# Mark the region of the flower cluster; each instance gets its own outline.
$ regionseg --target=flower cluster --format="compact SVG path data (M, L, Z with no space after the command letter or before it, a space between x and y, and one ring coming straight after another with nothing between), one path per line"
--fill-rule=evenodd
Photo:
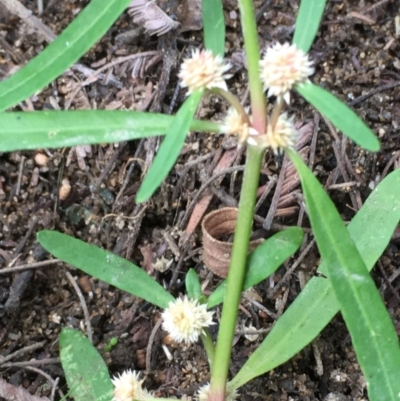
M314 68L312 63L304 52L298 48L293 44L286 43L282 45L278 43L273 46L268 48L265 52L260 64L260 69L261 79L264 86L264 90L268 90L268 96L273 96L282 97L288 104L290 100L290 91L294 85L308 82L308 77L314 73Z
M179 298L174 302L170 302L169 306L162 314L163 324L162 326L164 330L168 332L173 340L177 342L184 342L187 344L193 343L197 341L199 336L203 333L204 328L213 324L212 319L213 312L208 312L206 304L198 304L198 300L191 300L186 296L183 298Z
M198 89L205 88L209 89L216 88L227 90L227 86L225 80L231 77L231 75L225 73L231 68L231 64L225 63L221 55L214 56L210 50L204 50L200 51L197 49L192 52L191 57L185 60L182 65L179 75L178 75L181 80L181 87L188 87L188 95Z
M198 401L207 401L209 396L210 384L208 383L200 388L198 391L197 398ZM234 401L237 399L238 395L237 391L235 390L230 389L229 384L226 386L225 397L225 401Z
M114 394L113 401L145 401L153 397L146 389L142 389L143 380L139 380L139 373L131 370L127 370L120 375L116 376L111 380L114 385Z

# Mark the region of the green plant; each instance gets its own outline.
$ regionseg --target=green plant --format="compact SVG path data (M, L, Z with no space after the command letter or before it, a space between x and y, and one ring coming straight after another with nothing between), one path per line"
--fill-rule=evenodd
M292 45L277 46L267 51L261 62L252 0L239 0L243 33L247 58L252 116L249 116L226 86L226 68L221 57L224 47L224 27L221 1L203 0L205 52L197 52L185 63L179 76L191 93L174 117L144 113L92 111L82 112L2 113L3 130L0 134L0 151L115 141L165 134L165 139L137 195L138 202L149 198L165 178L177 159L189 129L237 134L242 142L247 141L246 162L228 279L207 298L202 294L199 279L192 269L186 276L186 287L192 303L186 298L177 300L154 280L138 267L119 257L78 240L56 232L44 231L38 234L39 242L55 256L104 281L144 299L165 310L163 314L166 330L172 325L166 323L175 304L182 311L187 308L197 316L200 326L176 335L189 343L201 336L210 362L211 376L210 386L201 390L201 396L211 401L230 399L243 384L283 363L314 339L335 314L340 310L349 329L361 368L366 376L370 400L397 400L400 393L400 351L396 332L377 290L368 272L384 250L400 217L400 202L393 189L400 184L400 171L393 172L375 190L347 228L327 195L310 170L292 149L294 128L292 122L282 111L293 88L344 133L366 150L377 151L380 143L368 127L345 105L328 92L307 80L312 68L306 56L316 34L326 2L319 0L302 0ZM299 228L287 229L268 239L248 257L247 253L262 158L267 147L285 150L299 173L312 228L323 260L320 270L326 277L314 277L233 379L228 382L228 371L239 302L243 290L265 279L296 251L303 239ZM28 65L0 85L0 108L5 110L47 84L78 58L111 24L128 2L93 0L87 8L54 43ZM71 391L76 400L112 399L112 382L94 347L77 332L67 329L61 335L61 359ZM223 124L192 119L201 99L211 92L222 97L234 107ZM267 56L292 52L302 66L300 76L289 76L291 87L272 84L275 71L285 67L282 60ZM211 317L208 309L223 301L228 307L223 307L217 343L215 347L207 330ZM118 388L125 379L132 381L136 399L151 399L151 395L142 389L136 373L113 379ZM215 72L212 81L197 81L197 69L210 59ZM79 364L83 351L99 364L99 376ZM277 97L271 116L267 115L265 89ZM75 37L77 31L90 38L84 47ZM98 17L88 25L87 16L94 10ZM43 63L42 73L34 76L33 72ZM82 126L88 134L81 138ZM104 381L102 388L98 383L100 376Z

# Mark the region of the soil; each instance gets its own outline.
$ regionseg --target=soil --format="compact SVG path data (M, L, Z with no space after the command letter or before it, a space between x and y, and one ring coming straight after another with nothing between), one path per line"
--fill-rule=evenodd
M176 165L158 192L145 205L135 205L134 198L159 143L158 139L53 150L21 151L0 155L0 268L19 266L52 259L36 242L36 233L43 229L55 229L113 252L141 266L175 294L184 293L184 277L190 266L196 269L209 292L221 281L202 264L202 244L199 226L187 243L183 241L193 201L223 155L237 148L221 137L200 133L191 133ZM209 380L206 357L201 345L176 347L161 329L150 335L160 317L160 311L149 304L63 264L51 264L19 273L0 271L0 375L14 386L21 386L37 396L52 397L52 381L60 377L59 386L66 394L67 389L58 356L58 339L61 328L67 326L85 329L82 305L65 272L70 272L77 281L86 301L93 330L93 342L105 358L112 375L129 368L145 372L149 340L151 353L145 385L159 396L192 397L198 387ZM345 220L350 220L379 180L400 165L400 106L398 88L400 82L399 1L331 1L327 5L321 27L310 53L317 67L312 81L331 91L354 109L381 139L382 149L376 154L365 152L331 129L320 115L294 93L289 109L301 126L309 123L301 149L310 166L327 189ZM134 59L105 70L103 78L82 87L88 76L73 68L42 91L19 105L13 110L83 109L119 109L175 112L186 96L179 90L177 76L178 63L190 48L202 45L202 31L198 29L198 15L189 13L176 1L159 1L159 5L170 15L175 14L185 31L150 37L133 24L129 15L125 12L104 37L79 62L95 70L120 57L151 51L164 50L157 59L143 58L141 66ZM348 333L341 317L337 316L313 343L284 365L246 385L241 391L240 400L367 400L366 388ZM314 245L287 282L271 297L271 286L278 284L301 253L294 255L270 280L257 286L251 296L265 307L260 309L244 298L240 312L239 327L251 325L266 332L300 292L302 278L311 276L319 265L319 255ZM0 4L0 72L4 78L39 53L48 44L39 34ZM301 206L301 194L296 181L285 194L294 194L289 202L282 202L283 194L269 192L258 208L254 231L265 237L285 226L300 225L308 232L309 223ZM299 1L255 0L261 48L273 42L290 40ZM400 252L398 234L394 237L372 274L400 334L399 286ZM246 73L242 50L243 44L236 1L225 0L224 7L227 26L226 41L227 55L236 71L229 84L238 97L248 105ZM240 168L207 185L206 191L212 199L207 211L237 205L242 173ZM58 35L88 1L67 0L58 2L46 1L42 21ZM236 373L266 334L248 339L241 330L235 338L231 374ZM260 195L268 182L276 183L286 162L267 153L260 185ZM216 98L207 98L201 106L197 117L220 120L228 106ZM22 4L37 15L36 1L22 0ZM112 337L118 337L118 343L107 353L104 348ZM244 165L243 154L239 153L233 165ZM306 248L313 238L308 234L301 249ZM172 355L170 360L162 349L167 346ZM261 228L268 214L269 224ZM198 6L199 1L192 1L190 7Z

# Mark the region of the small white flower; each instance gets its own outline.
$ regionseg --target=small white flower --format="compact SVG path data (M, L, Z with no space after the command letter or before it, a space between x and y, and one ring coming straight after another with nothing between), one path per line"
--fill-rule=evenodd
M250 127L247 121L245 121L242 115L240 115L234 107L230 107L224 120L221 127L221 132L230 135L236 135L239 139L239 143L245 142L250 134L254 131L254 128Z
M213 324L212 319L213 312L208 312L205 304L198 304L198 300L189 300L187 296L183 298L179 298L174 302L170 302L168 308L162 313L163 323L162 328L168 332L174 341L178 342L184 342L187 344L193 343L197 341L199 336L203 333L203 329Z
M268 48L265 52L260 64L260 69L261 79L264 86L264 90L268 90L268 96L273 96L282 97L288 104L290 100L290 91L293 86L298 84L308 82L308 77L314 73L313 63L309 59L307 54L300 50L293 44L286 43L282 45L278 43L273 46Z
M184 61L178 76L182 80L181 85L183 87L188 87L188 95L198 89L205 88L211 89L214 88L219 88L227 90L227 86L225 80L232 76L224 73L231 68L230 64L224 62L223 58L220 55L214 56L210 50L204 50L200 51L197 49L192 52L192 56Z
M209 383L200 388L198 391L197 398L198 401L206 401L208 400L210 385ZM239 395L236 390L231 390L229 384L226 386L225 397L225 401L235 401Z
M280 149L290 148L294 148L297 139L298 133L294 126L293 121L293 117L288 118L287 114L285 112L279 116L274 128L269 123L268 125L266 134L257 136L249 137L247 143L265 148L271 147L275 153L279 153Z
M143 401L147 400L152 397L150 393L146 390L142 388L143 380L139 380L139 373L131 370L127 370L122 373L122 375L115 376L112 380L114 387L114 394L113 401Z

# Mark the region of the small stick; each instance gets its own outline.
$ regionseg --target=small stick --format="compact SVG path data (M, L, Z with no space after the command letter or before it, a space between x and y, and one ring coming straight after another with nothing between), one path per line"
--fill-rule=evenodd
M162 318L160 318L156 323L153 328L149 338L148 344L146 350L146 372L148 372L148 373L152 371L151 366L151 351L155 336L160 327L162 323Z
M84 314L86 323L87 335L90 342L93 343L93 334L90 320L90 316L85 299L79 287L70 272L66 271L65 273L70 282L74 288L79 298Z
M291 275L301 262L308 253L313 245L315 244L315 239L313 239L307 246L299 256L297 259L293 264L287 271L277 285L269 292L268 297L269 299L273 298L279 289L284 285Z
M51 259L53 260L49 260L28 264L6 268L0 270L0 275L5 274L18 272L23 271L28 269L32 269L42 267L49 266L57 263L64 262L58 259Z
M30 366L27 366L23 368L29 370L36 372L45 378L52 386L52 390L50 399L54 401L54 397L56 389L58 390L59 394L62 399L65 399L65 395L63 393L61 389L57 388L59 380L59 378L55 378L57 379L55 380L49 375L41 369Z
M26 353L34 351L37 349L42 348L46 341L41 341L43 342L35 343L33 344L25 347L15 352L4 357L0 355L0 365L2 365L12 359L20 356Z
M8 362L3 364L2 366L3 368L24 367L32 365L42 365L60 363L60 358L46 358L48 359L37 360L33 360L21 362Z

